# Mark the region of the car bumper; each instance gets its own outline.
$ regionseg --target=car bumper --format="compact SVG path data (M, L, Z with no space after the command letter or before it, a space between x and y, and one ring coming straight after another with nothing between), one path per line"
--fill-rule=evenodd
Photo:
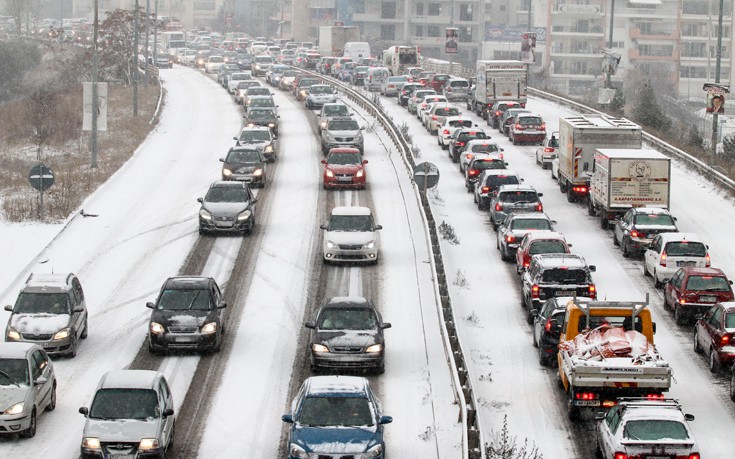
M728 366L734 362L735 362L735 346L727 346L717 350L717 355L719 363L724 366Z
M544 140L546 136L546 132L532 133L519 132L513 134L514 140L521 142L540 142Z
M81 459L104 459L120 457L122 458L139 459L155 459L164 458L165 456L164 450L161 448L155 450L145 451L133 451L129 453L121 453L109 451L103 452L103 450L93 450L82 448L81 451ZM104 444L103 442L103 448L106 449Z
M392 89L387 89L384 91L384 95L390 97L394 97L398 94L398 90Z
M383 352L379 353L339 354L328 352L322 353L312 353L310 362L312 366L320 368L339 369L377 369L382 367L384 363L384 356Z
M366 185L366 182L364 177L358 179L353 176L349 176L344 178L345 179L340 180L341 177L331 178L325 178L323 181L324 187L328 189L364 189Z
M30 413L22 413L15 415L6 415L0 414L0 434L12 434L21 432L29 428L31 421Z
M333 248L325 248L324 251L323 257L325 261L340 262L369 263L377 262L378 257L378 252L377 248L369 249L364 249L364 248L353 250L335 247Z
M256 186L263 187L265 183L265 178L263 174L258 176L247 174L233 174L229 176L222 176L222 180L229 181L239 181L247 183Z
M199 217L199 228L203 231L212 233L216 232L225 233L239 233L251 228L252 226L252 222L251 218L244 220L239 220L231 218L222 219L215 217L209 220Z
M347 142L343 143L337 142L325 142L323 145L326 150L329 150L333 148L354 148L358 149L362 153L364 150L364 142Z
M40 346L45 350L47 354L51 356L66 355L72 353L72 341L71 337L60 340L55 340L39 341L24 339L18 340L14 342L22 342L36 344Z
M551 164L553 160L558 156L554 155L542 155L541 158L541 162L544 164Z
M152 348L159 351L180 350L193 350L202 351L211 349L216 345L217 339L217 333L208 334L192 333L163 333L165 334L155 335L149 334L150 343Z

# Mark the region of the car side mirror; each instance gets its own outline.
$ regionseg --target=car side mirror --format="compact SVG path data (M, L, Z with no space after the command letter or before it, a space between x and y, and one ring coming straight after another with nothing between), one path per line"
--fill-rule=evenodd
M326 159L322 159L320 162L323 164L326 164L327 163Z
M521 177L520 182L524 182L524 179L522 178Z
M730 280L727 282L731 285L733 285L733 281L731 280Z
M691 414L685 414L684 417L686 421L693 421L695 420L695 416Z
M595 272L596 270L596 266L594 265L590 265L589 267L589 271L591 272Z
M227 303L223 301L217 305L218 310L219 309L222 309L227 307Z
M605 419L606 413L604 412L597 412L595 415L595 420L600 421Z
M368 160L366 159L362 161L362 164L368 164Z
M380 417L379 424L383 425L384 424L388 424L393 422L393 418L390 416L384 416L386 415Z
M219 161L224 163L225 161L225 159L224 158L220 158Z
M9 305L6 305L4 308L5 312L6 311L12 312L13 310L13 306Z
M539 311L537 310L539 309L531 309L530 311L530 315L533 316L538 316Z
M382 228L382 225L375 225L374 230L382 230L383 226Z
M84 312L85 310L84 306L82 305L78 305L74 310L74 312Z
M197 202L202 203L203 203L204 199L200 197L200 198L197 199Z
M147 308L149 308L153 309L155 305L154 304L153 302L147 302L146 305Z
M35 378L34 384L38 386L39 385L43 385L47 383L48 382L48 378L41 376L36 379Z
M652 330L653 334L655 334L657 329L657 325L656 322L652 322Z
M392 328L392 324L387 322L383 322L381 326L382 329Z
M695 321L696 320L700 320L703 319L703 315L702 314L698 314L694 316Z
M237 137L233 137L233 140L239 141L239 138Z
M567 247L569 247L569 248L573 247L573 245L569 243L568 242Z
M88 408L86 407L80 407L78 411L79 413L84 415L86 417L88 416L89 412Z
M537 193L538 198L539 197L543 197L543 193Z
M327 225L326 224L322 224L321 226L320 224L320 228L324 230L328 229L327 228Z
M360 130L364 130L365 128L366 127L362 126L361 125Z
M285 414L283 415L282 416L282 421L288 423L294 423L293 416L290 414Z
M252 204L254 204L258 202L258 199L257 198L253 198L251 201Z
M173 416L174 414L174 410L171 408L167 408L163 410L163 415L164 419L166 417Z
M504 165L507 166L510 164L508 162L504 162Z
M314 322L309 321L304 324L305 328L311 329L315 329L316 327Z

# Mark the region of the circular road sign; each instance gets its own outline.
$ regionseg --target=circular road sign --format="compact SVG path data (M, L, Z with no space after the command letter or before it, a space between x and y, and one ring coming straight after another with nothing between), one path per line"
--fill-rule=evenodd
M419 188L431 188L437 185L439 180L439 170L435 164L428 162L424 162L414 166L414 172L413 177L415 182Z
M29 182L33 188L40 191L44 191L50 188L54 183L54 175L52 170L43 164L39 164L30 169L29 175Z

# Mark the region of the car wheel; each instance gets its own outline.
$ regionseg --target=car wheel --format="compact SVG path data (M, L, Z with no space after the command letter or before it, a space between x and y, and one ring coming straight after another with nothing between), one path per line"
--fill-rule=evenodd
M149 352L153 355L160 355L161 353L161 351L155 348L152 344L149 337L148 342L148 346Z
M84 326L83 330L80 336L82 340L83 339L86 339L88 336L88 318L85 317Z
M718 373L719 369L720 366L718 361L717 360L715 352L717 352L713 349L710 349L708 362L708 366L709 370L713 373Z
M77 348L78 342L75 336L74 338L73 336L71 350L69 351L68 356L69 358L73 358L76 357L77 353Z
M675 302L673 306L674 312L674 318L677 325L682 325L686 322L686 318L682 311L678 302ZM664 303L665 303L666 306L666 300Z
M622 250L622 254L624 258L630 258L631 254L630 249L629 251L628 245L625 238L623 238L620 245Z
M729 383L729 392L731 400L735 401L735 372L731 370L730 378Z
M642 268L644 277L650 277L650 273L649 272L646 265L645 260L644 260L642 264Z
M536 154L536 163L537 165L541 165L542 164L540 160L539 159L538 154Z
M599 438L598 439L596 435L595 443L595 447L594 454L596 459L604 459L603 453L600 445Z
M657 271L654 269L653 273L654 283L655 288L660 289L663 287L663 282L659 280L657 275Z
M45 408L46 411L53 411L56 407L57 398L56 393L56 383L54 383L52 387L52 389L50 399L48 404Z
M694 352L700 354L702 353L702 349L699 343L698 337L698 333L695 329L695 331L693 335L693 346Z
M378 368L377 366L376 373L377 374L384 374L385 372L385 364L383 363L382 362Z
M165 450L168 452L172 449L175 443L175 420L172 425L171 432L170 430L169 440Z
M37 421L37 416L35 408L34 408L31 414L31 418L29 427L25 430L20 433L20 436L26 438L30 438L34 437L36 433Z
M550 363L547 357L544 355L543 351L539 347L538 352L538 358L539 364L543 367L548 367Z

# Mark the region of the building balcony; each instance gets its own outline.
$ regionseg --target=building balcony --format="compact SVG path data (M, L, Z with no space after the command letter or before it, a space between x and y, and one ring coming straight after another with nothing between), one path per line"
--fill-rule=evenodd
M560 57L571 57L576 58L583 57L596 58L600 58L601 56L598 48L594 50L591 48L584 48L572 49L568 48L552 47L550 54L551 56Z
M592 27L585 29L581 29L571 26L553 26L552 29L551 34L555 36L583 37L590 38L597 38L604 37L603 27Z
M412 45L425 46L440 46L438 45L444 46L446 41L445 37L437 37L417 36L413 36L410 38Z
M440 25L446 27L450 23L450 19L448 15L446 16L425 15L423 16L412 16L409 21L413 24Z
M336 8L336 0L307 0L307 8L322 9L331 9Z
M678 53L675 49L671 55L641 55L639 49L628 49L628 59L632 61L632 60L657 61L679 61Z
M403 23L404 19L397 13L397 18L385 18L381 17L380 13L354 13L351 19L355 22L381 23L385 24L398 23Z
M647 34L642 33L639 28L629 28L629 34L630 38L635 39L644 39L667 40L677 40L679 37L679 33L678 29L673 31L668 32L664 31L654 31L653 33Z
M554 73L550 73L550 77L554 79L584 80L589 81L593 81L597 79L596 75L577 73L570 69L554 69Z
M619 2L616 2L614 13L616 19L621 18L639 18L644 17L652 19L670 19L674 21L678 20L678 13L675 9L668 10L664 10L653 8L627 8L618 6Z

